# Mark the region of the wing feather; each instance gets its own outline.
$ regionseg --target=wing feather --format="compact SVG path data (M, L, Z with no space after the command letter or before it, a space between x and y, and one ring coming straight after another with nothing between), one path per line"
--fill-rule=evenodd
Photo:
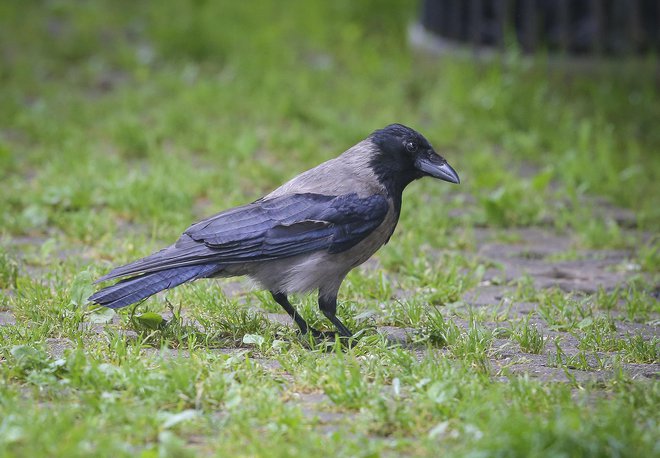
M166 269L177 266L214 263L221 265L262 261L283 258L320 250L327 250L332 253L338 253L348 249L360 242L382 223L389 208L388 200L383 196L377 195L362 198L354 194L335 196L315 194L297 194L258 201L220 213L190 226L175 244L150 256L114 270L98 281Z

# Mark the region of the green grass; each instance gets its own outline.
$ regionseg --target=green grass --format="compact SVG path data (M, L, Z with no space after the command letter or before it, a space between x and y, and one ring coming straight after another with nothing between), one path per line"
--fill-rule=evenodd
M526 320L514 329L512 337L519 344L522 351L526 353L537 354L542 353L547 342L547 338L537 326L533 324L529 325L529 320Z
M660 176L656 56L607 65L588 73L564 71L539 58L524 58L514 49L492 62L417 54L407 47L406 29L417 13L417 1L261 2L258 9L249 2L3 2L0 9L0 456L436 456L439 449L449 456L652 456L657 453L660 386L656 379L630 376L626 364L658 364L658 339L643 332L618 333L622 324L657 330L658 243ZM170 291L123 312L100 311L86 303L94 280L114 266L151 253L174 240L190 222L225 208L251 201L303 170L336 155L377 128L395 121L410 125L423 132L462 176L460 188L424 179L406 190L400 223L391 242L377 254L378 267L352 271L341 289L339 315L361 337L350 350L336 342L318 343L299 337L293 328L269 322L264 313L281 312L268 295L231 286L229 281L201 282ZM630 250L623 268L635 272L629 284L587 295L536 289L530 277L517 280L514 294L493 311L465 305L462 294L474 287L504 282L495 278L484 283L488 269L499 268L477 254L479 231L487 230L503 243L517 243L516 228L541 225L575 241L563 259L580 259L584 249ZM569 383L543 382L494 363L498 353L519 349L566 372ZM312 297L294 298L302 314L315 328L330 329ZM383 325L407 329L409 343L397 344L378 332ZM636 227L617 219L603 202L632 211ZM538 306L523 319L507 310L526 300ZM578 371L603 372L599 383L577 380ZM300 400L307 395L321 398L310 407ZM569 337L578 341L575 351L568 351ZM9 313L16 323L1 321Z

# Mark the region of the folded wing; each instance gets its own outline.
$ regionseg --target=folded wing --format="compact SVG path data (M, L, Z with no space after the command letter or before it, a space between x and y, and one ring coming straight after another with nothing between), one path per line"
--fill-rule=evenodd
M174 245L130 264L117 268L99 280L100 281L188 265L209 264L228 265L278 259L321 250L338 253L353 247L367 236L383 222L389 206L385 196L377 195L362 198L354 194L334 196L306 193L261 200L220 213L190 226Z

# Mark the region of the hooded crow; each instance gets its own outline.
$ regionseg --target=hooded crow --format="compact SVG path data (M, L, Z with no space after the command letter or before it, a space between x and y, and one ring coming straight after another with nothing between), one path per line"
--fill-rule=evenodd
M93 294L89 301L114 309L124 307L144 299L156 293L200 278L248 276L269 292L291 317L304 334L323 335L305 322L288 300L288 294L318 291L318 307L343 337L351 337L351 331L336 317L337 295L341 284L348 272L368 259L383 245L389 241L399 219L404 188L414 180L427 176L458 184L460 178L445 159L436 153L427 140L419 132L400 124L393 124L374 132L339 156L302 173L269 194L249 204L224 211L190 226L173 245L144 258L114 269L96 282L115 279L120 281Z

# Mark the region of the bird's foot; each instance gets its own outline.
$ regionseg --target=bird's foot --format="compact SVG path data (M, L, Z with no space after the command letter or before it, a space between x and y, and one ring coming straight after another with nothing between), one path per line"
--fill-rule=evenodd
M314 328L310 327L307 332L312 335L315 339L328 340L334 341L335 340L338 333L333 331L320 331Z
M342 336L340 333L332 331L320 331L314 328L310 327L308 329L308 333L302 335L309 336L313 337L317 344L322 344L331 345L335 343L338 336L340 342L343 347L351 348L357 343L357 339L351 336Z

